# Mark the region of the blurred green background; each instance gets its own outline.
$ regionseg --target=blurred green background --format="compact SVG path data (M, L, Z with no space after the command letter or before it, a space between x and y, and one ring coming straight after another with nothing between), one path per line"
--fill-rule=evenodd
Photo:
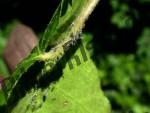
M143 113L150 112L150 21L150 0L101 0L95 10L90 17L86 24L84 31L90 33L93 38L92 39L88 47L92 54L92 57L99 70L99 74L101 75L101 86L111 103L112 107L113 113ZM37 1L31 0L1 0L0 3L0 72L1 76L5 77L9 76L9 73L7 67L4 62L2 56L3 50L6 44L9 34L15 23L19 21L33 28L36 33L40 35L44 30L59 2L59 0L41 0Z

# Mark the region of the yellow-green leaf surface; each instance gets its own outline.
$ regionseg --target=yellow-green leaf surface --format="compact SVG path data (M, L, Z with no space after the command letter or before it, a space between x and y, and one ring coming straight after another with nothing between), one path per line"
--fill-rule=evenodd
M65 53L62 48L65 43L68 42L74 38L78 35L84 26L85 22L86 21L98 2L100 1L98 0L62 0L60 4L55 12L53 17L50 22L43 36L40 40L38 45L37 46L32 52L23 62L18 65L15 71L12 76L11 75L10 81L6 81L7 90L6 91L6 98L9 99L12 94L12 91L16 86L23 74L28 71L28 70L34 63L38 61L38 62L42 61L46 62L47 60L51 61L50 60L54 61L54 64L58 63L57 62ZM56 52L54 53L53 51L49 50L48 52L46 51L49 46L53 46L56 48ZM50 71L53 69L51 68L49 71ZM59 59L56 58L60 57L59 58Z
M81 61L81 65L77 66L76 67L76 62L72 63L74 64L74 69L70 70L69 66L67 64L66 66L63 70L63 74L61 78L56 83L52 85L52 84L47 88L43 90L39 88L40 89L33 90L33 89L27 93L25 97L20 100L17 105L13 110L12 113L63 113L110 113L110 106L108 101L104 95L100 87L100 79L96 68L93 62L89 57L87 62L83 62L80 50L79 48L74 55L78 55ZM46 93L46 96L44 101L43 99L43 95L44 97ZM34 100L33 98L34 95Z

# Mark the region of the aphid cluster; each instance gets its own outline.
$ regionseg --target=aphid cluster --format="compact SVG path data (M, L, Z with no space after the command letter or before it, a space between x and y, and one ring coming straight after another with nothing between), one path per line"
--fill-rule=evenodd
M79 33L75 35L72 33L69 40L66 41L63 45L64 52L65 51L67 51L68 50L70 46L74 46L77 42L80 38L81 40L82 32L81 30Z
M36 87L35 90L33 88L31 91L32 96L31 97L29 100L29 103L27 108L29 109L30 108L32 112L33 112L42 107L42 101L39 96L40 89L39 91Z
M49 52L42 56L42 58L45 63L44 62L44 67L41 72L42 73L38 76L37 80L38 78L38 80L48 72L50 72L54 67L57 62L61 59L65 52L66 51L72 46L74 46L81 37L82 33L82 31L78 32L80 33L73 35L75 34L71 33L70 38L63 41L59 42L59 44L57 45L49 51Z

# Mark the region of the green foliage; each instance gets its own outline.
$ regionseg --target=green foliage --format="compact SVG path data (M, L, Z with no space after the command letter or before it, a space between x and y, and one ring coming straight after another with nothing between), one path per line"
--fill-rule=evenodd
M99 0L93 0L91 3L91 0L83 0L79 2L80 1L74 0L62 0L61 4L60 4L50 22L47 29L44 34L39 43L39 45L38 50L41 52L45 51L49 45L50 46L55 45L55 44L60 42L64 40L64 39L66 40L72 36L74 36L78 34L82 29L84 25L84 21L88 18L88 16L91 12L93 9L95 5Z
M39 44L25 60L21 63L20 63L10 79L11 83L8 81L6 81L6 85L8 88L8 94L7 98L9 98L11 95L12 90L14 89L22 74L23 74L37 61L39 62L44 61L46 64L48 61L52 61L54 66L60 58L64 55L64 51L63 47L66 42L73 40L73 38L77 36L80 32L84 26L84 24L86 20L91 13L93 9L98 2L100 0L93 0L95 1L87 0L82 1L83 3L83 5L79 5L82 3L74 0L72 2L74 5L72 7L68 7L67 11L62 13L64 13L64 15L61 15L62 9L64 7L62 4L67 1L62 1L60 5L58 7L55 13L43 36L39 42ZM49 46L55 46L55 52L52 51L54 50L49 50L49 52L45 53L47 48L49 48ZM56 41L59 44L57 45L56 46ZM51 68L48 70L50 71L53 69ZM43 67L46 68L46 67L47 66Z
M136 16L136 11L132 9L125 3L122 3L118 0L113 0L110 2L113 10L113 14L111 20L112 24L116 25L117 27L121 29L124 28L132 28L133 26L133 22L134 24L133 20L134 21L131 14L129 12L132 10L134 16L135 14Z
M148 27L144 28L140 37L139 38L138 42L137 43L139 47L138 52L137 50L137 54L141 57L143 57L150 58L150 51L147 50L150 50L150 37L149 39L150 35L150 28L146 28Z
M123 55L107 55L106 58L100 60L99 68L99 72L102 78L102 85L106 94L110 100L112 104L112 106L114 113L118 112L118 113L122 112L125 113L129 111L131 111L134 113L145 113L150 111L149 105L150 106L149 100L150 94L150 67L149 60L150 62L149 49L150 44L149 41L149 28L145 28L142 33L137 42L138 43L138 47L137 54Z
M63 61L64 55L70 56L63 48L64 45L69 42L67 49L71 49L71 55L77 55L81 57L78 45L74 46L78 50L74 53L71 47L71 43L76 40L82 29L86 20L93 9L98 0L62 0L50 22L44 34L36 48L32 52L18 67L14 73L12 83L7 82L10 89L8 92L8 104L3 108L7 107L8 112L18 113L19 112L27 113L34 112L47 113L45 112L60 113L87 113L85 112L95 113L99 112L106 113L110 113L110 108L109 103L104 94L108 97L111 104L113 113L146 113L150 111L150 63L149 65L150 59L150 29L148 24L149 18L148 6L150 2L149 0L136 0L132 1L126 0L102 0L100 6L102 10L99 18L97 14L93 15L94 22L89 24L96 25L98 26L94 26L93 34L85 34L82 40L88 49L87 53L94 56L93 59L97 65L97 69L94 65L92 60L88 57L88 61L76 66L76 62L74 62L74 69L70 71L66 61L61 69L56 68L60 61ZM9 34L8 30L0 31L0 54L1 54L6 43L5 34ZM4 63L2 58L0 58L0 72L5 75L9 75L8 71ZM3 93L0 91L0 105L4 105L6 102ZM31 78L35 80L28 89L26 87ZM11 90L20 88L18 92L15 92ZM20 93L19 92L23 93L21 96L15 95ZM100 80L101 80L101 88L99 84ZM90 42L92 38L94 43ZM134 45L133 41L138 43ZM105 43L102 42L107 42L104 49ZM25 84L21 82L25 80ZM52 67L47 64L52 64ZM104 93L101 90L102 86ZM117 51L110 51L115 49ZM97 34L99 39L96 38Z
M97 33L98 37L94 37L93 45L95 46L93 58L98 67L101 78L102 84L102 88L104 92L109 99L112 106L113 113L148 113L150 110L150 95L149 91L150 87L150 47L150 33L148 21L149 23L149 17L150 17L147 9L149 8L149 0L138 0L134 1L124 0L108 0L106 7L107 9L103 9L104 11L108 9L107 17L102 20L108 24L104 23L104 26L99 27L98 29L100 33Z
M48 77L57 78L53 75L57 75L59 72L59 70L53 74L52 73L55 68L58 61L60 61L63 56L67 54L67 50L71 47L71 45L77 41L81 31L84 26L84 24L88 17L91 13L99 0L84 0L80 1L76 0L62 0L62 1L55 12L43 36L40 40L38 45L33 50L29 56L20 63L17 67L15 71L11 76L10 79L5 81L4 92L8 103L0 101L4 104L3 107L6 108L4 112L10 112L14 113L23 112L21 113L41 112L45 113L46 112L55 113L53 112L64 113L74 113L78 112L83 113L87 112L92 113L97 113L101 112L106 113L110 113L110 106L108 101L101 90L99 85L100 79L98 75L97 70L93 63L89 57L89 61L72 70L71 71L67 65L65 66L67 67L60 69L64 71L58 75L61 77L56 80L50 80L44 79ZM27 77L30 71L32 76L33 81L32 84L28 84L28 80L30 81L31 77ZM32 68L38 68L39 72L38 73ZM2 98L4 101L4 95L0 92ZM23 84L22 79L27 82L27 83ZM79 54L80 50L79 48L76 54ZM45 83L40 84L43 79ZM52 63L52 66L48 66L49 63ZM25 89L27 85L31 86ZM39 69L36 64L36 63L38 63ZM66 51L64 48L66 45ZM44 63L44 65L41 64ZM62 64L65 65L65 63ZM48 83L48 85L45 84Z
M116 13L112 16L111 22L116 25L119 27L117 28L131 28L133 26L133 22L132 18L126 15L125 16L125 12L121 11Z
M38 113L49 113L47 112L53 113L57 112L58 113L77 113L75 112L83 113L87 112L88 113L100 113L98 112L106 113L110 113L110 108L108 100L105 97L100 89L100 79L98 74L97 69L90 58L89 57L87 62L83 62L80 50L79 48L74 54L80 56L82 64L78 66L76 66L76 62L72 63L74 64L74 69L72 70L71 71L68 65L63 69L62 76L56 84L49 84L48 88L43 89L39 89L35 90L31 89L31 91L27 92L26 96L22 98L14 109L13 109L12 113L19 113L17 112L24 113L29 113L33 112ZM46 96L46 100L44 101L42 96ZM33 101L33 96L35 96L34 100Z

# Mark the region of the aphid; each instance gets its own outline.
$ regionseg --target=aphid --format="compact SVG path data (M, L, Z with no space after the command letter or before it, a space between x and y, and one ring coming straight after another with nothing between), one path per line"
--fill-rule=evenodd
M54 64L53 62L51 63L47 63L47 62L46 60L44 67L41 71L41 73L37 76L37 80L41 80L39 79L42 78L45 74L51 70Z
M34 89L31 90L31 95L33 92L33 94L30 99L29 102L29 106L28 104L29 108L31 108L32 111L34 111L41 107L42 107L42 103L39 99L38 96L38 92L39 92L36 87L34 91Z
M48 95L49 88L45 90L43 97L43 101L45 101Z
M74 46L77 42L78 38L79 40L81 35L82 35L82 31L79 32L79 33L75 35L72 33L71 34L69 39L63 41L59 41L58 45L57 45L53 48L50 50L51 51L40 56L41 60L45 62L44 67L44 69L42 69L41 74L42 75L39 75L37 79L39 80L39 78L40 78L48 72L50 72L58 61L61 59L64 53L64 52L68 50L70 46Z
M36 100L37 94L36 93L31 97L31 101L32 103Z
M63 104L66 105L64 106L68 105L69 102L66 100L66 102L65 100Z
M49 72L54 66L55 65L54 61L50 61L46 62L44 69L45 72Z
M37 90L32 89L31 92L32 93L34 94L31 96L31 102L35 101L36 98L38 94L37 95ZM34 86L36 87L38 86ZM38 88L34 88L36 89Z
M77 41L76 37L72 37L70 40L66 41L63 45L64 51L67 51L68 50L70 46L74 46L77 42Z
M40 60L45 62L44 67L41 72L37 77L37 81L38 80L48 72L49 72L53 69L55 65L62 57L64 53L64 48L63 50L62 44L60 44L56 46L53 52L53 50L52 50L46 53L40 55L39 58Z

